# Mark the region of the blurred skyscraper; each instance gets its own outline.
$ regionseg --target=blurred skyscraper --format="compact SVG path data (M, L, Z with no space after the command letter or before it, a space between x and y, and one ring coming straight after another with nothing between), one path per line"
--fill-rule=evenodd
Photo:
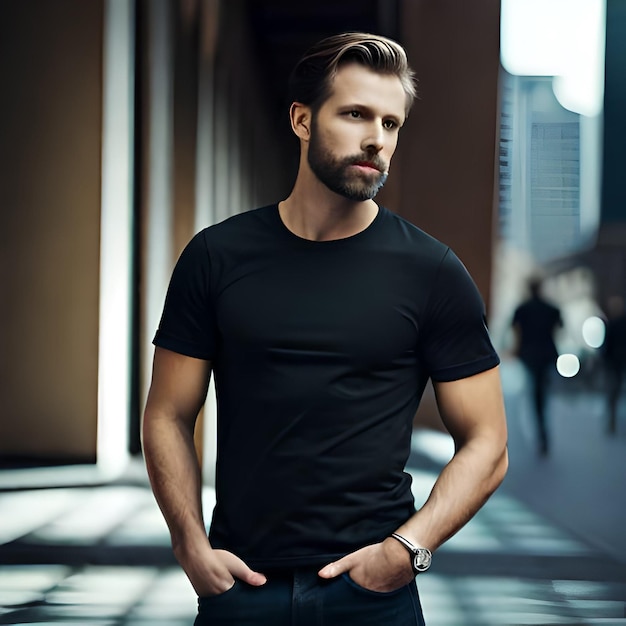
M605 8L602 0L578 0L572 3L561 0L537 1L504 0L502 4L502 48L499 218L499 234L504 243L526 254L535 263L543 266L555 260L570 256L593 244L600 218L602 106L604 55Z

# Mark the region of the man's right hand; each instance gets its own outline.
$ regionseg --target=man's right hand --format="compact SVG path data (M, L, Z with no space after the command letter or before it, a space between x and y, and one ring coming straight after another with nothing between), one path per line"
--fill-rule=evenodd
M225 550L213 549L209 546L203 546L202 548L193 550L187 549L175 550L176 557L185 572L198 596L205 597L219 595L229 590L235 583L236 578L250 585L261 586L266 583L266 576L249 568L245 562L232 553Z

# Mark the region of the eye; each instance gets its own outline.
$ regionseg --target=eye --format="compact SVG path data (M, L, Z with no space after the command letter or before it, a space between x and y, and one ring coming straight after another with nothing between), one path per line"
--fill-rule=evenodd
M358 119L362 117L362 115L360 111L356 110L352 110L348 111L348 113L349 116L354 119Z
M398 123L392 119L388 119L383 121L383 127L388 130L392 130L398 127Z

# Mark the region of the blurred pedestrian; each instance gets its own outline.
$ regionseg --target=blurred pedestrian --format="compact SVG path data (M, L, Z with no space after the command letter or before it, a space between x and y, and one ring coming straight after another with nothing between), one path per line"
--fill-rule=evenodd
M626 370L626 314L623 297L617 296L611 296L607 303L607 316L605 340L603 346L603 352L607 382L607 406L608 420L607 429L610 434L615 434L617 429L617 409L623 382L624 374Z
M542 455L549 453L550 443L546 421L546 398L550 375L555 367L558 354L554 338L556 332L563 324L560 310L541 296L542 281L534 276L529 282L530 298L518 306L514 314L512 324L516 334L516 355L524 365L531 378L533 402L539 440L539 450Z

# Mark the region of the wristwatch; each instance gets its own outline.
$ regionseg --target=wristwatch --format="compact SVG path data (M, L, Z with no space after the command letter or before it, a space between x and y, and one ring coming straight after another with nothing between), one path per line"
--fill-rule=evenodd
M432 552L426 548L418 548L405 538L396 533L392 533L390 536L398 541L408 550L411 555L411 563L413 570L416 575L425 572L430 568L432 560Z

